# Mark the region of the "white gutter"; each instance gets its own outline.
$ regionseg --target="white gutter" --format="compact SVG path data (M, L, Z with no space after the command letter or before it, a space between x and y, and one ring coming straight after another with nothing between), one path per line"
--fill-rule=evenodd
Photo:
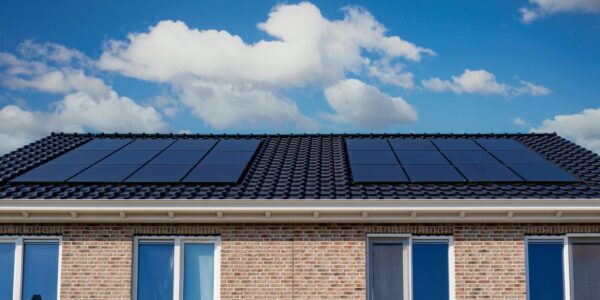
M121 199L117 200L75 199L0 199L0 223L96 223L100 222L113 223L285 223L293 222L304 223L438 223L466 223L470 222L487 223L506 222L510 223L533 222L571 223L578 222L600 223L600 199L428 199L410 200L388 199L353 199L347 200L327 199L255 199L155 199L133 200Z

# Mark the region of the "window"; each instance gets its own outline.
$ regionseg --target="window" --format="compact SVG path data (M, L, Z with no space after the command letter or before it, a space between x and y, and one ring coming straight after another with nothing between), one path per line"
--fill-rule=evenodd
M527 277L528 299L533 300L543 299L548 300L572 300L579 300L596 299L600 292L600 235L588 235L570 234L565 236L555 236L549 237L531 236L526 238L527 246Z
M56 300L60 298L58 286L59 278L59 267L60 249L61 241L60 237L0 237L0 299L27 300L33 299L44 300Z
M376 235L368 235L367 262L368 285L367 292L369 300L420 300L424 299L433 300L446 300L453 299L452 272L453 265L452 258L452 238L444 236Z
M162 300L167 299L182 300L210 300L219 299L219 269L220 237L135 237L135 246L133 299L142 300Z

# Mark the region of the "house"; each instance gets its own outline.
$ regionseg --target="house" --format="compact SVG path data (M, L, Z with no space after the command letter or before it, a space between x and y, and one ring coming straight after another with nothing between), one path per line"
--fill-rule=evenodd
M203 299L576 299L599 299L600 289L600 157L554 134L325 134L303 135L222 135L54 134L3 156L0 161L0 299Z

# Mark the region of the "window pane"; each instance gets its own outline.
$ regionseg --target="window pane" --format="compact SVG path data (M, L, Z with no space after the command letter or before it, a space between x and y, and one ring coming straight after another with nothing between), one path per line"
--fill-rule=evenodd
M173 243L140 243L138 250L138 279L137 296L138 300L164 300L173 298L173 283L174 279L173 275L174 265L174 247Z
M449 280L448 247L448 243L419 243L415 242L412 247L413 300L445 300L449 299Z
M23 269L22 300L38 299L47 300L57 300L58 273L59 245L55 242L25 242L23 253Z
M600 243L596 242L592 243L578 243L574 242L571 247L573 278L573 294L575 300L587 300L598 299L600 292Z
M528 255L527 259L528 265L528 279L529 300L562 300L564 292L563 281L563 243L529 243L528 248Z
M0 299L12 299L13 295L13 281L14 263L14 259L15 243L0 243Z
M403 244L400 242L389 243L381 242L373 242L371 246L371 252L370 277L371 281L370 300L399 300L403 299Z
M194 243L186 243L184 246L184 300L206 300L213 299L214 275L214 244Z

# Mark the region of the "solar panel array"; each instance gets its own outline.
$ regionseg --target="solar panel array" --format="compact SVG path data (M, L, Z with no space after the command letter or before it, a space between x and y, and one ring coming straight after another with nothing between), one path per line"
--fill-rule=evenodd
M194 183L237 183L253 158L262 140L257 139L246 139L242 140L224 139L133 139L119 138L113 139L97 138L42 165L12 180L16 182L66 182L89 183L118 183L122 182L137 183L175 183L179 182Z
M351 170L353 181L357 183L387 183L410 182L421 183L450 182L573 182L580 181L564 170L550 162L535 152L513 139L356 139L346 138L346 143L348 158Z

